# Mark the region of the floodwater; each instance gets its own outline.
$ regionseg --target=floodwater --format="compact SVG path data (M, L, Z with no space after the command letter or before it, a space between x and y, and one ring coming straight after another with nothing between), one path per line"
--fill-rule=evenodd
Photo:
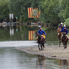
M69 61L67 60L56 59L48 58L43 57L45 56L36 55L32 55L16 49L16 47L21 47L19 46L24 47L37 46L36 40L30 41L28 39L28 31L30 31L25 28L19 27L10 27L12 28L8 27L0 27L0 69L69 69ZM46 35L47 33L46 38L47 42L46 42L45 46L50 46L48 45L54 46L52 45L57 46L58 46L58 40L56 34L54 36L54 33L56 33L56 30L50 30L51 31L46 31ZM9 30L12 29L12 31ZM53 31L53 33L51 32ZM51 41L50 39L51 37Z

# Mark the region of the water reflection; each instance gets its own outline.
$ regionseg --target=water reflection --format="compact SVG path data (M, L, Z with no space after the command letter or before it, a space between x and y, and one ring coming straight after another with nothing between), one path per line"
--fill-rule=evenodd
M44 56L40 56L40 55L36 58L38 58L37 62L36 66L37 64L37 69L46 69L46 60Z
M69 63L68 65L68 60L63 60L59 59L58 61L57 59L45 58L44 56L40 56L40 54L37 58L37 63L36 61L37 69L69 69L69 65L68 67ZM59 60L59 65L58 63Z
M17 25L17 26L6 26L6 27L0 26L0 32L1 32L1 35L0 36L2 39L0 39L0 41L3 41L3 40L28 40L28 34L30 34L28 33L31 30L31 31L35 31L38 30L37 28L34 27L32 28L23 25ZM51 29L51 30L47 30L45 31L46 32L46 39L47 41L58 41L57 37L56 30ZM52 33L52 31L54 32ZM10 35L12 35L10 36ZM11 37L11 36L13 36Z
M59 63L59 65L64 69L68 69L68 61L66 60L61 60L60 58Z
M11 25L10 30L10 36L13 35L14 35L14 29Z
M46 58L43 56L38 55L40 56L38 56L29 54L22 51L17 50L14 48L0 48L0 69L69 69L68 65L69 65L68 61L66 60L59 60L59 64L58 61L58 59Z
M0 30L0 34L1 32L0 37L0 41L4 41L15 40L28 40L28 29L26 27L22 26L12 26L2 27L1 25Z

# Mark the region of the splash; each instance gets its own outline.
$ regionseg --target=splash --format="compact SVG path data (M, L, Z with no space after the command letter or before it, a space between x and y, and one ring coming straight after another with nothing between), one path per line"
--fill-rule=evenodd
M0 47L21 47L21 46L25 47L34 46L39 45L35 42L37 41L4 41L0 42Z

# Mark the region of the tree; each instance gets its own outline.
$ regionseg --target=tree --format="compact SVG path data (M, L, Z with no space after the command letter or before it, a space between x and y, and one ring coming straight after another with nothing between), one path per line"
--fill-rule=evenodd
M65 19L64 25L65 24L67 26L69 26L69 18Z
M27 21L28 19L28 9L27 11L28 7L33 7L34 8L39 6L39 4L40 0L25 0L27 1L23 0L17 0L13 1L15 0L10 0L9 3L9 5L10 13L14 13L14 16L18 16L18 18L20 14L22 16L20 17L24 20L22 21Z
M8 16L9 12L8 4L7 0L0 0L0 21L1 23L4 19L8 19L9 15Z
M59 16L62 22L64 22L68 17L69 19L69 0L61 0L61 3Z
M41 12L41 20L45 22L46 23L51 23L53 25L54 24L58 24L59 23L59 19L58 15L59 11L59 1L58 0L54 1L56 0L44 0L46 1L41 1L41 7L42 5Z

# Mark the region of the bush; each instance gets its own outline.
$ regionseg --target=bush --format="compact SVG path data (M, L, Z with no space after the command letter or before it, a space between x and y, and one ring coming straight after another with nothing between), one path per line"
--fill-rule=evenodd
M69 18L67 18L64 23L66 26L69 26Z

